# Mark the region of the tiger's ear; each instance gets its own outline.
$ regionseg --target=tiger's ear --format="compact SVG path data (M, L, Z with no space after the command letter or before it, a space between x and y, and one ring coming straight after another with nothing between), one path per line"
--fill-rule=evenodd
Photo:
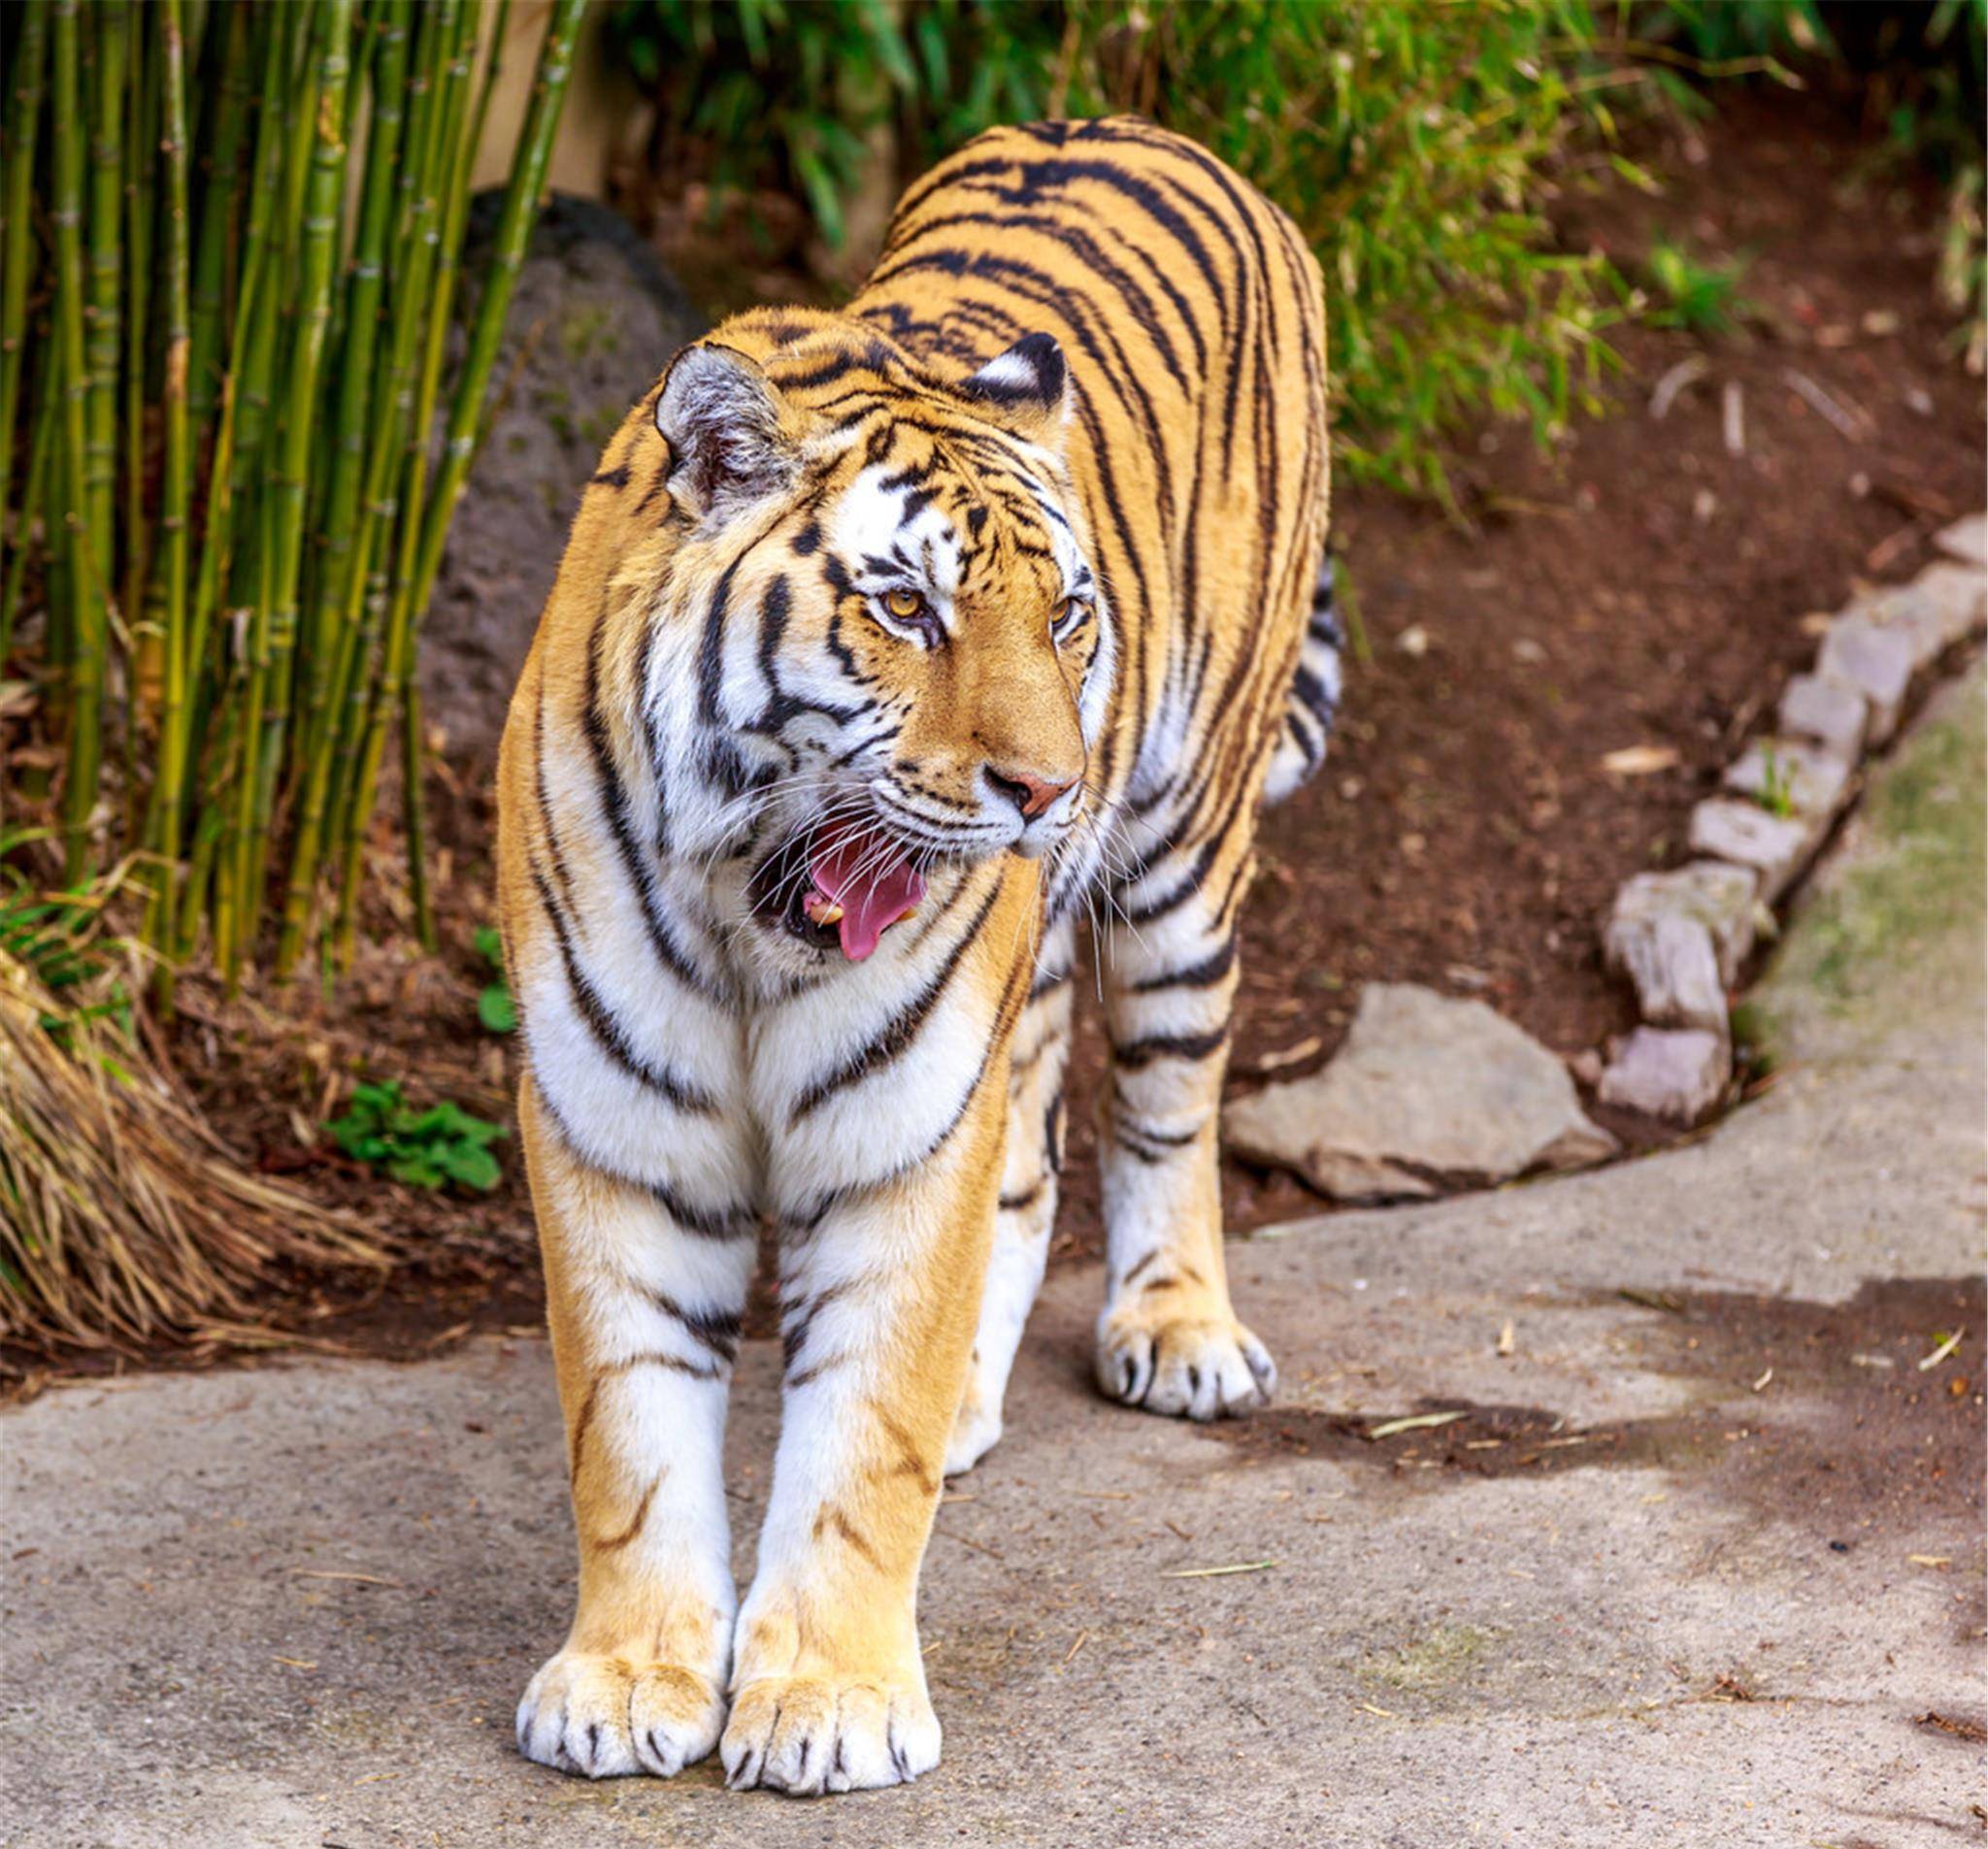
M704 341L681 349L666 371L656 403L654 422L671 448L672 464L667 485L674 500L697 516L722 523L742 509L790 485L797 472L798 448L785 426L779 394L755 360L735 348Z
M1030 442L1059 448L1071 406L1068 374L1061 348L1053 337L1044 333L1029 334L966 378L956 388L963 396L985 408L994 420Z

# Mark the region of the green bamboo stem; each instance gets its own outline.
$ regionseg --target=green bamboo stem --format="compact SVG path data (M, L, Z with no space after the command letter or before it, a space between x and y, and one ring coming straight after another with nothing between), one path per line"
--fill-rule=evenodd
M376 389L376 356L404 114L410 7L407 0L385 0L380 15L364 192L352 257L332 464L309 648L301 665L308 695L297 743L301 788L276 968L280 977L287 977L303 945L316 887L326 799L334 767L328 732L337 722L360 636L360 601L372 541L372 520L391 439L368 413L373 399L387 400L387 392Z
M89 109L90 123L87 278L88 294L84 309L85 360L89 376L86 403L85 488L89 498L88 523L94 572L107 590L114 581L115 496L117 453L116 427L120 355L119 325L121 270L122 130L131 21L127 0L97 0L92 13ZM136 619L136 610L122 612L127 623Z
M15 516L4 581L0 589L0 674L4 676L28 560L33 551L32 539L36 522L46 512L60 396L51 367L45 367L30 442L29 462L22 498Z
M0 188L0 523L9 508L14 448L12 438L18 415L27 326L26 300L33 268L31 200L47 59L49 14L45 7L32 7L23 14L17 49L5 133L5 175Z
M332 309L332 277L338 253L345 167L344 108L348 82L353 0L323 0L315 137L305 207L298 316L285 373L287 405L279 470L274 479L277 516L273 569L275 602L270 622L270 695L255 751L254 825L250 842L253 872L248 891L259 895L292 701L292 663L299 623L300 579L311 460L315 434L318 382Z
M87 437L88 374L83 340L83 175L84 123L81 113L78 0L58 0L53 12L52 156L52 208L56 275L53 316L63 402L60 492L54 501L66 525L65 566L66 715L68 734L63 807L66 879L74 885L85 875L89 857L89 826L96 801L101 750L102 695L107 626L103 581L97 574L88 525Z
M452 514L466 483L488 387L513 295L545 183L585 0L554 0L540 54L533 94L514 158L465 365L456 384L442 459L433 491L422 511L422 532L409 599L409 637L403 651L411 666L413 632L431 596ZM405 789L410 880L421 941L433 945L434 930L428 892L418 682L410 671L402 677L404 755L409 773Z
M255 68L248 38L256 16L251 6L231 5L219 54L219 87L210 153L200 166L202 198L191 283L191 341L188 364L188 412L195 432L206 430L220 392L219 361L225 346L228 259L237 236L241 163L248 127Z
M337 968L350 967L366 834L375 803L388 714L397 711L410 650L408 591L418 545L429 450L447 336L461 217L457 203L467 192L467 168L474 155L463 137L478 13L474 6L461 9L453 34L445 36L443 68L435 100L437 130L424 212L415 233L427 248L419 293L411 292L409 314L422 318L423 350L413 393L400 417L406 447L400 472L399 515L393 561L377 603L369 595L369 629L378 635L379 670L368 678L364 705L354 709L360 730L350 740L349 765L337 809L334 838L344 843L333 956Z
M123 316L125 353L122 432L124 442L123 584L122 606L129 619L143 612L149 555L147 505L148 354L154 161L151 156L157 143L157 85L147 62L147 41L163 36L147 32L148 17L141 13L133 42L127 138L131 163L125 179L126 302ZM149 690L147 670L142 662L135 677L134 700Z
M187 607L192 450L189 407L190 351L188 171L183 0L164 0L161 40L163 204L165 219L165 331L163 383L164 446L158 562L163 607L163 666L162 737L183 737L191 670ZM154 887L160 903L152 920L154 933L163 933L172 890L171 867L179 854L178 803L169 797L157 809L165 825L158 846L165 870ZM162 760L162 778L178 770Z

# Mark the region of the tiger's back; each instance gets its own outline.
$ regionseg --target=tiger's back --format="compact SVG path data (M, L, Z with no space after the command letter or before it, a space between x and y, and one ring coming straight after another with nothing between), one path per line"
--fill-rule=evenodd
M1063 1161L1077 918L1093 917L1111 1070L1096 1100L1109 1252L1093 1361L1106 1395L1157 1413L1210 1420L1267 1402L1276 1370L1229 1300L1222 1247L1217 1121L1257 812L1321 756L1339 682L1328 569L1324 313L1319 271L1287 220L1233 173L1183 139L1128 118L998 130L974 141L907 194L871 281L843 312L756 309L680 352L611 441L586 493L511 711L500 771L499 904L526 1054L518 1115L542 1242L580 1556L579 1606L566 1643L534 1676L517 1712L520 1749L567 1771L672 1773L720 1744L730 1783L811 1793L896 1783L936 1765L940 1740L915 1634L917 1572L942 1484L999 1440L1007 1378L1046 1260ZM742 1605L733 1585L720 1454L726 1394L760 1225L779 1237L783 1423L753 1586Z

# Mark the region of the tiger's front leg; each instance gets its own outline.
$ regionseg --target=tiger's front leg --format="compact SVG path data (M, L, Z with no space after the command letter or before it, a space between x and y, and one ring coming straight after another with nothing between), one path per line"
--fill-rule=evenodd
M1110 930L1105 962L1106 1007L1111 1056L1109 1090L1100 1105L1100 1142L1108 1254L1108 1296L1098 1323L1095 1357L1098 1382L1109 1396L1152 1411L1208 1420L1269 1403L1276 1370L1265 1346L1235 1316L1225 1279L1217 1135L1235 988L1238 916L1253 865L1247 837L1241 823L1210 849L1184 845L1155 860L1121 895L1124 910Z
M944 1144L887 1187L835 1204L784 1244L780 1287L786 1362L781 1431L755 1581L738 1619L730 1711L720 1750L730 1784L809 1795L905 1783L938 1765L942 1733L927 1691L914 1616L919 1568L941 1491L947 1442L964 1389L993 1228L1005 1116L1005 1063L997 1048Z
M516 1712L517 1744L527 1757L565 1771L598 1777L646 1772L669 1776L711 1752L721 1731L735 1604L720 1458L727 1391L755 1244L750 1221L715 1223L587 1165L527 1079L518 1107L544 1254L548 1319L564 1421L580 1560L578 1607L565 1644L534 1675Z

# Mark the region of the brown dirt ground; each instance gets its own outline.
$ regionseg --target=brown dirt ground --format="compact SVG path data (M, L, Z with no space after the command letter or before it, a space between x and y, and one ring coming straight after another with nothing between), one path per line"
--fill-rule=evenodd
M1713 340L1634 327L1618 333L1608 417L1576 425L1549 457L1509 426L1483 430L1455 476L1467 522L1374 490L1342 489L1334 525L1368 646L1349 666L1344 716L1324 773L1264 824L1264 872L1247 908L1233 1083L1316 1067L1338 1043L1364 982L1407 979L1483 998L1563 1054L1597 1046L1631 1023L1628 996L1600 968L1597 920L1620 878L1681 860L1685 817L1815 645L1806 618L1838 606L1862 581L1906 577L1929 558L1928 534L1982 501L1982 388L1953 359L1951 323L1932 295L1938 195L1917 181L1873 178L1854 125L1819 102L1774 94L1732 96L1714 122L1657 130L1635 152L1667 181L1661 198L1624 188L1562 202L1557 222L1571 247L1598 244L1630 272L1659 233L1708 258L1746 254L1744 328ZM367 1302L301 1285L284 1323L313 1344L412 1355L475 1327L532 1322L539 1310L527 1195L514 1155L499 1192L472 1204L420 1198L305 1144L356 1074L403 1077L414 1097L450 1096L492 1117L508 1108L507 1046L478 1029L475 927L491 917L488 780L483 766L442 765L432 796L446 950L433 960L377 947L330 1003L294 997L226 1002L198 980L184 986L179 1043L187 1077L235 1144L342 1205L429 1239L432 1259ZM1087 1105L1103 1061L1095 1021L1085 1023L1073 1074L1073 1162L1054 1252L1060 1259L1099 1249L1100 1230ZM1230 1226L1244 1229L1319 1205L1298 1183L1228 1167L1224 1186ZM1675 769L1634 778L1604 772L1603 754L1637 743L1673 748ZM1694 354L1709 369L1660 422L1647 410L1656 380ZM1806 375L1862 426L1847 440L1788 385L1789 368ZM1720 394L1728 380L1743 395L1745 451L1731 456L1722 443ZM387 938L405 905L389 875L371 922ZM1608 1117L1635 1146L1657 1139L1655 1126ZM398 850L384 821L376 850L388 865Z

